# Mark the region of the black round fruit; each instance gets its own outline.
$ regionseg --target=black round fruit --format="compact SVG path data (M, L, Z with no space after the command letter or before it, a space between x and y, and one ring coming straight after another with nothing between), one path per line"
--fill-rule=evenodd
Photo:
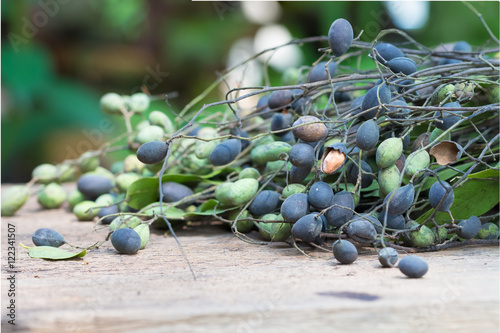
M333 245L333 253L336 260L343 264L350 264L357 260L358 256L358 252L355 246L350 242L346 240L337 240Z
M407 276L411 278L419 278L423 276L427 273L428 269L428 265L426 261L421 257L414 255L408 255L400 261L398 266L401 272Z
M290 104L293 100L293 92L290 90L278 90L273 92L272 92L269 98L268 103L269 108L274 109L282 108Z
M328 65L328 74L325 67L327 63L327 61L323 61L315 65L311 70L311 71L309 75L308 82L312 82L323 81L330 79L328 78L333 78L334 75L336 70L337 65L334 61L330 61ZM329 74L330 76L327 75Z
M388 61L386 64L391 70L394 73L401 73L406 75L410 75L416 72L417 70L417 65L412 59L404 57L397 57Z
M361 179L361 187L364 188L368 187L372 184L373 180L374 179L372 175L365 173L372 173L372 169L368 163L362 160L360 165L361 167L362 172ZM359 169L357 165L353 163L350 163L348 167L346 177L347 175L347 181L352 184L356 184L358 179ZM356 161L359 166L359 161L360 160Z
M332 207L326 211L325 215L328 225L335 228L340 227L347 222L353 217L354 213L355 204L354 199L351 193L346 191L342 191L334 195L332 205Z
M311 167L297 167L292 165L289 176L289 182L293 184L296 183L302 183L309 174L311 171Z
M286 198L282 205L280 210L281 214L285 221L292 223L295 222L308 213L309 204L307 195L303 193L295 193Z
M372 243L376 238L377 233L374 225L370 222L366 220L362 219L357 219L351 222L347 228L347 232L350 238L357 242L364 243Z
M387 212L390 214L393 215L403 214L407 210L408 210L413 202L415 193L413 184L409 184L404 186L390 192L384 199L384 209L389 201Z
M80 177L77 182L77 187L80 192L86 196L89 200L94 200L101 195L107 193L111 190L112 186L111 181L107 177L99 175L91 174L87 174Z
M260 98L257 103L256 107L259 111L258 112L260 116L264 119L266 119L271 118L273 114L270 110L269 105L268 107L268 102L270 95L265 95L261 97Z
M275 211L280 208L281 203L280 198L280 194L274 191L264 190L257 195L250 205L248 209L251 214L255 216L261 216Z
M383 108L377 107L381 104L386 104L390 103L391 98L391 94L390 90L387 85L388 84L383 83L383 84L375 86L368 91L365 96L362 103L361 110L363 112L362 116L366 119L374 118L380 116L385 113L386 109L384 106ZM364 113L364 111L371 109L370 111Z
M138 252L141 246L141 238L139 234L135 230L128 228L121 228L114 231L111 236L111 242L113 246L119 253L126 254L134 254Z
M99 209L98 213L98 217L101 218L107 215L115 214L119 213L119 209L117 205L112 205L108 207L103 207ZM110 216L101 220L102 224L109 224L117 217L115 216Z
M394 248L387 247L382 249L381 249L378 254L378 259L382 266L387 268L392 267L396 264L399 258L398 253Z
M476 237L478 234L480 230L482 225L480 219L476 216L472 216L468 219L460 222L458 225L461 228L457 230L457 235L462 238L466 239L470 239Z
M271 131L278 131L290 128L294 121L293 118L292 114L288 113L287 114L279 113L275 113L272 118L271 123ZM283 136L290 132L288 131L284 131L280 132L274 134L277 136Z
M362 124L358 129L356 135L356 146L365 151L373 149L377 145L379 138L379 129L377 123L373 119L369 119Z
M436 208L444 197L446 197L441 205L438 210L444 212L448 211L452 205L454 201L454 193L452 189L450 191L447 195L446 191L451 188L450 184L444 181L437 181L430 188L428 197L430 203L433 208Z
M236 157L241 151L242 147L241 140L237 139L229 139L220 143L214 148L210 154L209 159L212 165L216 166L220 166L225 165L233 161Z
M296 143L291 149L288 154L289 158L291 164L297 167L307 167L311 168L315 161L315 154L313 146L307 143Z
M37 246L44 246L59 247L66 243L66 241L62 235L58 232L52 229L48 228L40 228L33 233L32 238L33 243Z
M163 202L167 203L172 202L176 202L194 194L192 189L185 185L173 182L162 182ZM187 202L179 207L185 207L189 205L189 202Z
M296 221L292 228L292 233L294 237L299 239L305 242L314 242L319 235L321 231L323 224L321 217L318 217L318 213L312 213L302 217Z
M328 35L328 39L329 45L333 55L336 57L343 55L350 47L352 43L353 39L353 29L350 23L346 19L340 18L333 22L329 30Z
M152 141L143 144L138 148L137 153L137 157L142 163L147 164L155 164L160 162L165 159L168 151L168 147L166 143L161 141Z
M320 181L313 184L310 189L308 193L308 200L311 205L316 209L321 210L329 207L332 203L334 195L333 191L330 185L324 182Z
M374 47L374 49L372 57L376 54L376 58L380 63L384 64L388 61L394 58L399 57L404 57L404 53L398 48L392 44L388 43L377 43Z

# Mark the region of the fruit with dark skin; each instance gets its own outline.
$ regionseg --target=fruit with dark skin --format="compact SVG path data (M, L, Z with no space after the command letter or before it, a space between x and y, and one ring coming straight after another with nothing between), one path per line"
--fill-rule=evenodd
M242 147L240 139L229 139L220 143L214 148L210 154L209 159L211 164L215 166L220 166L225 165L233 161L236 157L241 151Z
M372 184L373 180L373 176L365 173L372 173L372 170L368 163L362 160L360 166L362 171L361 178L361 187L364 188L368 187ZM351 162L348 167L347 172L347 181L350 183L355 185L357 182L359 171L359 161L360 160L356 161L357 165Z
M347 240L337 240L333 245L333 252L335 259L339 261L342 264L350 264L357 260L358 256L358 252L356 248L352 243Z
M291 164L297 167L312 167L315 161L315 154L314 149L311 145L304 143L297 143L291 148L288 154L289 158Z
M378 259L380 263L383 267L389 268L395 266L399 258L398 253L394 248L386 247L382 249L381 249L378 254Z
M137 151L137 156L138 160L145 164L155 164L163 161L167 154L168 148L167 143L160 141L152 141L141 145Z
M417 70L417 65L412 59L404 57L397 57L390 60L386 63L386 66L388 66L392 72L397 74L400 73L407 75L414 74Z
M377 124L374 120L371 119L364 122L358 129L356 136L356 146L365 151L373 149L377 145L379 138L379 128Z
M311 171L311 167L300 167L292 166L292 167L289 174L289 183L294 184L302 183L309 174Z
M415 192L413 184L409 184L390 192L384 199L384 210L388 202L388 206L387 210L389 214L394 215L403 214L411 205L413 203Z
M101 220L102 224L109 224L117 217L115 216L108 216L107 215L115 214L119 213L119 209L117 205L112 205L108 207L103 207L99 209L97 216L100 218L107 216L105 218Z
M444 181L437 181L430 188L428 197L430 203L433 208L437 207L443 198L445 198L438 210L444 212L448 212L454 201L454 193L452 189L447 195L446 191L451 188L450 184Z
M352 218L354 214L353 212L355 207L354 199L351 193L346 191L342 191L334 195L332 205L333 207L327 210L325 214L326 219L328 224L332 227L336 228L340 227Z
M309 142L314 142L322 140L326 137L328 133L328 129L324 123L320 123L318 118L313 116L302 116L293 123L293 127L300 126L293 129L293 133L295 137L304 141Z
M329 30L328 35L328 39L329 45L333 55L336 57L338 57L346 53L350 47L352 43L353 39L353 29L350 23L346 19L340 18L333 22Z
M33 243L37 246L44 246L59 247L66 243L66 241L62 235L58 232L52 229L48 228L40 228L33 233L32 238Z
M358 242L371 244L376 238L377 233L374 225L370 222L364 219L356 219L352 222L351 222L347 228L347 232L350 238Z
M386 227L390 229L396 229L400 230L405 229L405 219L403 215L401 214L394 215L392 214L387 214L387 218L386 215L386 211L382 210L379 215L379 221L383 224L384 224L384 220L386 220Z
M323 224L321 217L318 216L318 213L312 213L306 215L302 217L296 221L292 228L292 233L295 239L299 239L305 242L314 242L319 235L321 231Z
M461 117L453 113L456 111L451 110L449 111L442 111L444 112L438 114L438 118L436 118L440 121L435 121L434 124L436 127L442 130L447 130L459 121L461 120ZM456 108L460 108L462 106L457 102L451 102L443 105L442 107Z
M457 235L462 238L466 239L470 239L476 237L478 234L481 228L481 223L480 219L476 216L472 216L466 220L459 222L458 225L460 227L457 231Z
M274 113L270 112L270 107L269 109L268 103L270 95L265 95L259 98L256 106L257 110L261 110L257 112L263 119L267 119L272 117L273 114Z
M273 91L269 97L268 101L268 105L270 109L278 109L283 108L290 104L293 100L293 94L292 90L276 90L278 91Z
M293 123L293 118L292 114L288 113L287 114L279 113L275 113L272 118L271 123L271 131L280 131L285 129L290 128ZM288 131L281 131L283 132L279 132L275 133L275 135L281 137L288 133Z
M285 221L292 223L297 221L308 213L309 204L307 195L303 193L297 193L290 196L282 203L280 211Z
M426 261L422 257L414 255L409 255L400 260L398 267L402 273L411 278L420 278L424 276L428 270L428 265Z
M274 191L264 190L257 195L248 208L250 213L255 216L259 216L274 212L280 208L281 204L280 198L280 194Z
M370 89L366 94L361 106L362 116L366 119L370 119L378 117L384 114L388 110L384 107L379 107L380 104L389 104L391 99L391 93L389 87L384 82L383 84L377 85ZM364 111L371 109L373 109L367 112Z
M118 252L122 254L134 254L138 252L141 247L142 241L140 236L135 230L128 228L121 228L114 231L111 236L111 243Z
M330 206L333 200L334 194L331 186L324 182L320 181L313 184L310 189L308 193L308 200L311 205L318 210L324 209Z
M185 185L173 182L162 182L163 202L167 203L172 202L176 202L194 194L192 189ZM187 207L191 202L186 202L179 207Z
M312 68L308 78L308 82L312 82L323 81L328 80L330 76L332 79L334 75L336 70L337 65L334 61L330 61L330 62L327 67L328 67L328 74L325 67L328 61L323 61L317 64Z
M83 194L89 199L94 200L101 195L110 191L112 187L112 183L107 177L93 174L87 174L80 177L77 182L77 187L79 191Z
M398 48L392 44L388 43L377 43L374 47L372 58L376 56L376 60L383 64L384 64L388 61L394 58L400 57L404 57L404 53Z

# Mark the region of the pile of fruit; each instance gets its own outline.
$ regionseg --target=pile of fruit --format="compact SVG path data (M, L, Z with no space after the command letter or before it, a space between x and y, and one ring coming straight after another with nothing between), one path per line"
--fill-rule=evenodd
M296 240L320 249L328 247L338 261L347 265L358 258L357 246L371 246L379 249L379 261L388 268L398 263L398 250L413 252L441 249L450 244L493 241L498 242L499 120L499 41L492 37L494 45L474 49L465 41L457 42L448 49L433 50L418 43L400 30L383 30L372 44L358 41L349 22L343 19L333 21L327 36L314 39L328 42L329 47L320 50L321 56L314 65L288 69L284 74L282 86L230 89L225 100L205 105L197 110L191 110L199 98L178 113L149 112L150 96L141 92L128 97L109 92L101 98L102 111L123 117L127 126L127 146L119 147L110 144L97 151L87 152L78 159L56 165L42 164L33 171L33 179L27 186L12 186L2 198L2 216L12 216L28 199L31 183L45 184L38 193L38 201L43 208L59 208L66 200L80 221L98 221L97 225L109 225L111 243L118 252L130 254L146 247L150 226L168 226L172 231L191 221L209 220L226 222L236 236L250 243L289 242L297 247ZM407 256L399 264L401 271L411 277L421 277L427 270L427 263L417 256ZM107 170L100 165L100 156L117 149L129 149L130 155ZM66 242L60 234L45 230L44 237L32 237L38 246L60 246ZM390 33L407 39L403 47L380 41ZM373 70L355 69L356 59L372 58ZM59 183L74 180L77 174L77 190L67 195ZM260 97L251 111L240 107L239 101ZM133 129L129 120L137 114L144 119ZM212 111L214 106L227 105L227 111Z

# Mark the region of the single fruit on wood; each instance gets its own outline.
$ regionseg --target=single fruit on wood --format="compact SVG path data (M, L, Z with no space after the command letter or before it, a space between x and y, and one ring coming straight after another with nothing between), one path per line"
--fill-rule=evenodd
M350 47L352 43L353 39L353 30L351 25L346 19L340 18L333 22L329 30L328 35L328 39L329 45L333 55L336 57L338 57L346 53Z
M398 266L401 272L410 278L420 278L426 274L428 270L428 265L426 261L421 257L414 255L408 255L400 261Z
M37 246L44 246L59 247L66 243L66 241L62 235L58 232L52 229L48 228L40 228L33 233L32 238L33 243Z
M119 253L124 254L134 254L138 252L141 247L142 243L141 237L135 230L127 228L121 228L114 231L111 236L111 242L113 246Z
M24 205L29 198L29 187L22 185L16 185L7 189L3 194L1 200L1 216L13 216L16 212L18 210Z
M342 264L350 264L357 260L358 256L358 252L355 246L350 242L346 240L337 240L333 245L333 252L335 259L339 261Z
M386 247L382 249L381 249L378 254L378 259L380 263L383 267L389 268L395 266L399 258L398 253L394 248Z

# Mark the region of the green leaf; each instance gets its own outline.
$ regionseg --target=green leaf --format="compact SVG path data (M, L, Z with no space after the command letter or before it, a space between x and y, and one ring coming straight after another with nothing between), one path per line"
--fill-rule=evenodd
M178 220L183 220L184 218L185 212L182 210L176 207L169 207L169 203L163 203L163 212L165 216L167 219ZM156 215L160 216L160 206L158 202L154 204L143 208L143 212L144 214L148 214L152 216L156 213Z
M456 175L460 173L452 169L447 168L437 173L440 179L443 181L450 179ZM420 185L422 186L421 191L425 191L429 189L436 181L437 183L437 178L435 177L429 177L425 183ZM454 167L457 169L461 171L465 171L466 170L476 162L470 162L465 164L464 164Z
M500 176L500 170L490 169L486 169L488 170L485 170L468 175L467 178L475 179L476 178L493 178L499 180Z
M21 243L20 244L21 246L29 250L29 256L32 258L37 258L55 260L63 260L78 257L84 257L88 251L85 249L80 252L75 253L67 251L54 247L48 246L44 246L28 247Z
M226 212L235 209L235 207L224 207L220 204L219 204L217 200L213 199L211 199L205 202L196 209L196 211L190 212L185 214L185 217L202 216L209 216L213 215L214 211L214 207L218 204L218 208L215 211L216 214L218 214Z
M466 219L473 215L476 216L481 216L497 205L500 199L500 194L498 190L498 182L489 180L473 178L468 180L461 186L455 189L454 192L455 197L454 202L450 209L452 214L455 219ZM439 224L447 223L450 218L448 214L443 212L438 212L435 217L436 222ZM419 217L416 221L420 223L426 220L435 210L431 209Z
M162 178L162 182L173 182L183 184L191 182L198 182L202 180L201 176L196 175L184 174L164 174Z
M129 198L128 205L135 209L140 209L151 203L152 203L158 200L158 192L159 182L158 178L154 177L146 177L148 178L143 178L136 181L130 185L127 191L126 197Z
M379 189L379 185L377 181L375 179L370 186L365 188L363 188L362 187L361 192L371 192ZM352 184L348 183L346 188L345 183L340 183L339 186L342 190L351 191L353 190L355 186Z

